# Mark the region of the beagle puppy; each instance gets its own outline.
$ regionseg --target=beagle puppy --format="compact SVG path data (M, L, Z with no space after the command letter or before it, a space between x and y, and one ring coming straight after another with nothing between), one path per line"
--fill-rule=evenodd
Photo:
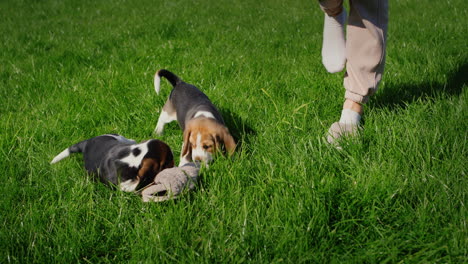
M177 76L168 70L162 69L155 74L154 83L156 93L159 94L160 88L160 80L163 76L172 84L173 88L166 102L161 111L155 130L155 134L162 134L165 124L169 123L173 121L178 121L179 125L183 131L183 146L182 146L180 166L192 161L200 161L207 163L213 160L213 155L220 150L223 144L225 149L229 154L233 153L236 147L235 141L229 132L220 113L205 94L193 85L184 82Z
M83 153L84 166L89 174L97 175L103 183L116 185L121 191L131 192L142 188L153 182L156 175L164 169L174 167L174 161L172 152L168 145L161 141L154 139L148 140L138 144L134 141L117 134L106 134L82 141L69 147L56 156L51 162L51 165L67 157L72 153Z

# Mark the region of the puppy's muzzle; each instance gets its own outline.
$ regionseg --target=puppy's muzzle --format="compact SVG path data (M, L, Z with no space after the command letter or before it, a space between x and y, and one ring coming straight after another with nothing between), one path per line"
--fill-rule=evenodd
M194 155L192 155L192 160L196 162L207 163L211 162L213 159L212 154L208 152L203 152L205 153L198 153Z

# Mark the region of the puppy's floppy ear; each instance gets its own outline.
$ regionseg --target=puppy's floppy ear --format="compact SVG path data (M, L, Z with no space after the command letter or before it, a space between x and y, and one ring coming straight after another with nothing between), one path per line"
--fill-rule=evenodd
M182 151L181 156L186 156L192 148L191 147L190 139L191 131L191 126L190 126L186 128L184 132L183 147Z
M221 133L220 135L220 139L224 142L225 148L229 155L231 155L234 153L236 146L236 144L233 138L229 132L227 128L224 128Z
M152 158L147 158L143 159L140 165L137 176L138 184L135 189L138 190L150 184L154 179L157 173L161 170L160 165L159 165L157 160Z
M148 159L143 159L140 165L140 167L137 174L139 179L141 179L149 172L158 171L160 167L158 163L155 159L151 159L147 158Z
M161 172L163 169L175 167L174 166L174 161L172 151L169 146L165 145L164 144L161 148L161 155L160 166Z

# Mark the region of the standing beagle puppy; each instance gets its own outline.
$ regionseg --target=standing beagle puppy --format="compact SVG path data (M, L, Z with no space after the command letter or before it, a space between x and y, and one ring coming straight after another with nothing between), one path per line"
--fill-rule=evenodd
M154 83L156 93L159 94L160 88L160 80L163 76L172 84L173 88L161 112L155 129L155 133L162 134L164 125L177 120L184 134L183 146L181 153L181 159L179 167L191 161L201 161L207 163L212 161L214 155L223 145L228 153L232 154L236 147L235 142L224 123L222 116L206 95L193 85L184 82L177 76L168 70L162 69L155 74Z
M56 156L51 162L51 165L67 157L72 153L83 153L84 165L87 172L98 176L101 181L107 184L112 184L124 191L131 192L142 188L153 182L156 175L161 171L167 168L172 168L174 165L173 155L171 150L168 145L159 140L152 139L138 144L134 141L119 135L113 134L106 134L82 141L69 147Z

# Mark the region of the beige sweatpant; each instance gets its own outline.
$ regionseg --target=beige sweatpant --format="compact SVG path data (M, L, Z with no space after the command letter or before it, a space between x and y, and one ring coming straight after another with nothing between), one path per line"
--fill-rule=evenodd
M346 71L344 79L345 94L345 98L358 103L366 103L370 96L376 92L378 85L381 80L384 69L385 59L386 38L388 19L388 0L349 0L350 4L350 8L346 31ZM319 0L322 10L330 16L336 16L343 10L343 0Z

